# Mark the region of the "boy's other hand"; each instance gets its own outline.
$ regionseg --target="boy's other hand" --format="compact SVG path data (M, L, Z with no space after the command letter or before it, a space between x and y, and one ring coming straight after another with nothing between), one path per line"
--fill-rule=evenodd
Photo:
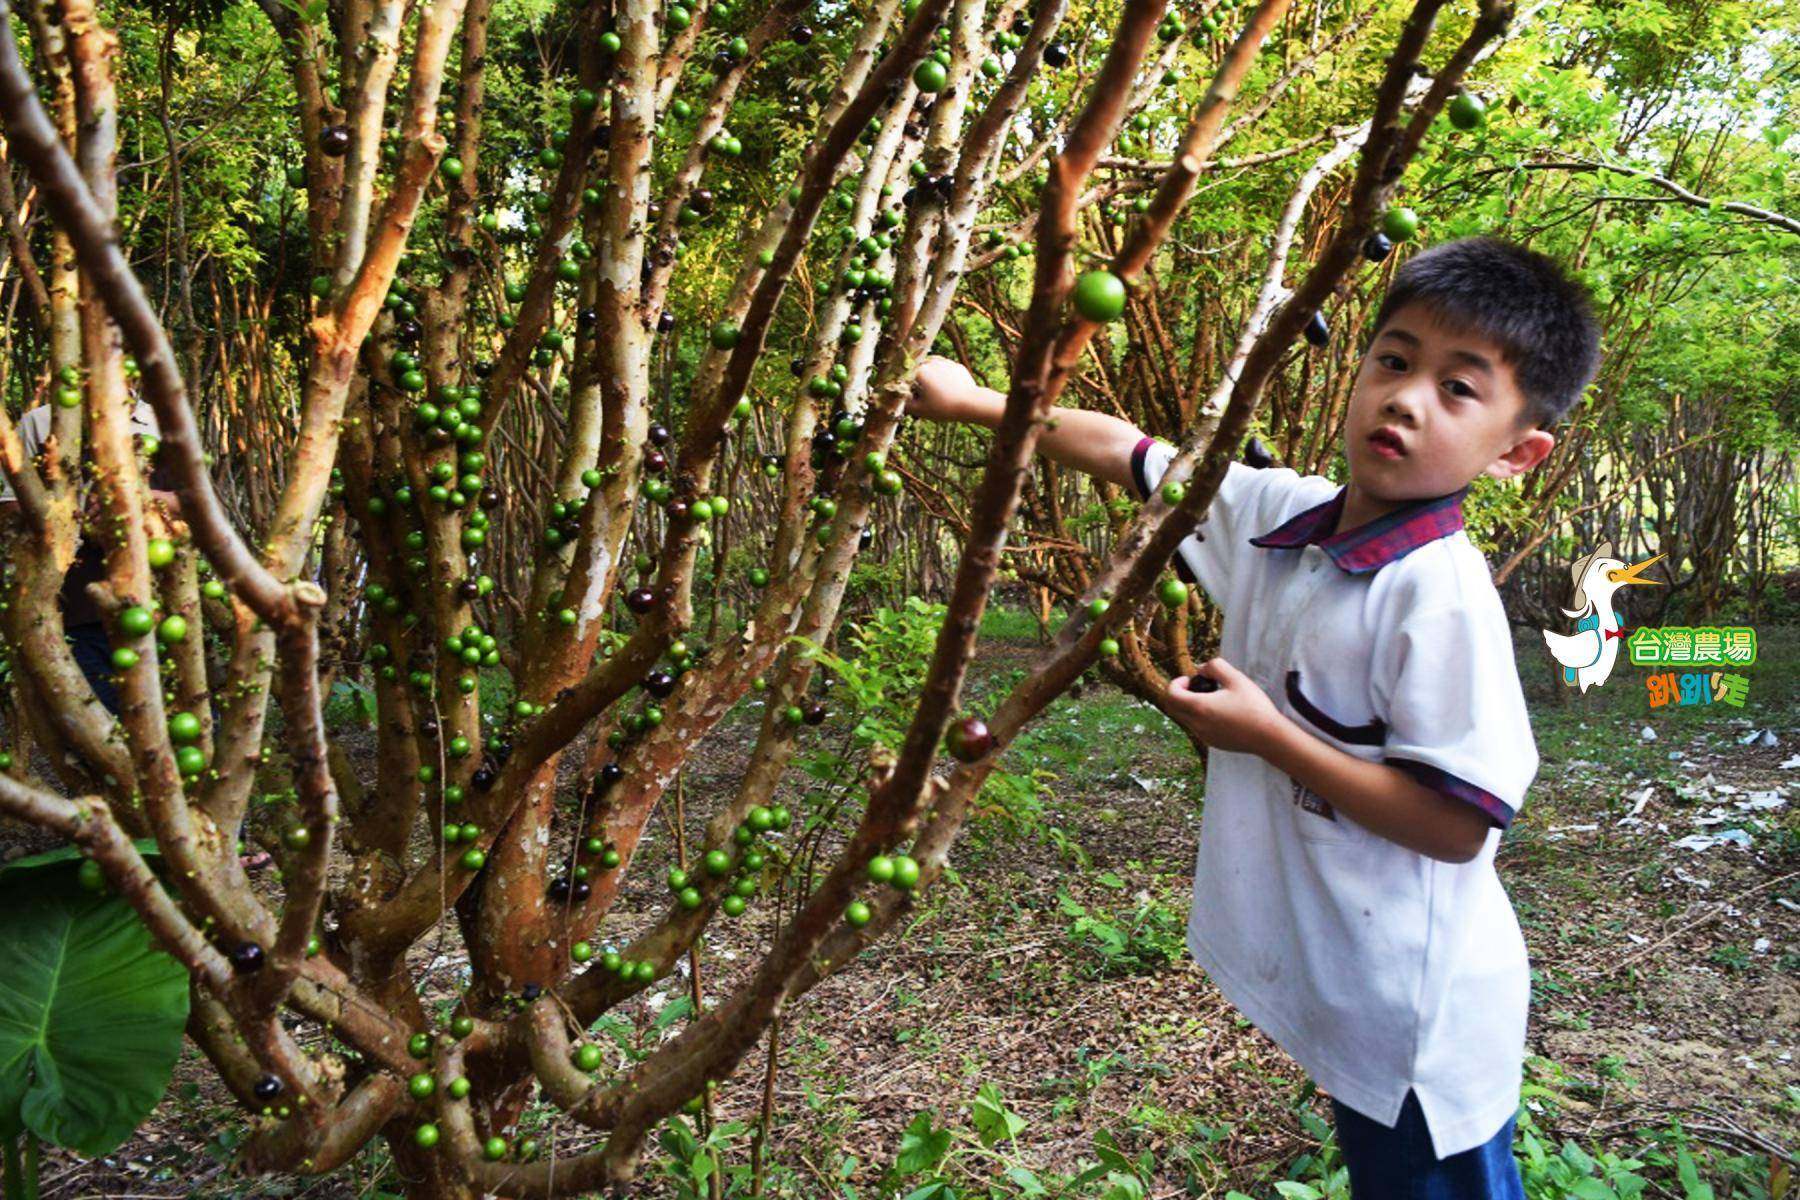
M964 407L962 403L975 395L978 385L966 367L951 359L935 355L926 358L917 369L913 388L904 409L908 415L929 420L952 421L964 419Z
M1190 691L1188 675L1172 678L1164 694L1165 708L1175 720L1209 746L1223 750L1263 755L1285 719L1257 682L1217 656L1200 665L1197 674L1218 684L1216 690L1205 692Z

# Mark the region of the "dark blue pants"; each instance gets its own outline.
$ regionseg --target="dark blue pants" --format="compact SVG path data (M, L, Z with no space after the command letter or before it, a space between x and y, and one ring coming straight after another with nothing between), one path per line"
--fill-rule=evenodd
M1514 1119L1510 1118L1488 1143L1440 1160L1434 1156L1430 1137L1415 1093L1408 1091L1396 1126L1391 1129L1333 1100L1339 1146L1349 1174L1353 1200L1524 1200L1522 1182L1512 1150Z
M96 696L109 712L117 713L119 706L118 694L112 680L114 670L111 660L111 647L104 625L95 622L66 626L65 637L71 647L73 658L94 690Z

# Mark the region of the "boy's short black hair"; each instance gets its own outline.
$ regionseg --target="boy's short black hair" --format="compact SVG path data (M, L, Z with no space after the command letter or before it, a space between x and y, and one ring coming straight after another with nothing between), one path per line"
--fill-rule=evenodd
M1599 367L1600 331L1587 288L1548 256L1496 237L1468 237L1434 246L1412 257L1398 270L1383 301L1374 327L1377 334L1398 309L1415 301L1433 309L1446 324L1466 330L1499 344L1525 398L1521 426L1548 428L1561 422L1578 402Z

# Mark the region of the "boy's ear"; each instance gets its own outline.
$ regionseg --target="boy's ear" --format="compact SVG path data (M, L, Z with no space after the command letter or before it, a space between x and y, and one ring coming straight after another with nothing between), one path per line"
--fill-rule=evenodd
M1540 428L1530 428L1519 433L1516 440L1487 467L1484 473L1499 479L1514 478L1536 467L1548 456L1555 444L1555 436Z

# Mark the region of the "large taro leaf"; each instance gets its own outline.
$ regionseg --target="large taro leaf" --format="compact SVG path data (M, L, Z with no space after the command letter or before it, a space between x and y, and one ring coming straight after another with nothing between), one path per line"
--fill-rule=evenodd
M75 862L48 855L0 871L0 1140L11 1140L28 1128L36 1137L91 1156L109 1153L125 1141L163 1095L180 1052L189 1001L187 974L178 963L157 947L129 905L114 894L96 895L79 886Z

